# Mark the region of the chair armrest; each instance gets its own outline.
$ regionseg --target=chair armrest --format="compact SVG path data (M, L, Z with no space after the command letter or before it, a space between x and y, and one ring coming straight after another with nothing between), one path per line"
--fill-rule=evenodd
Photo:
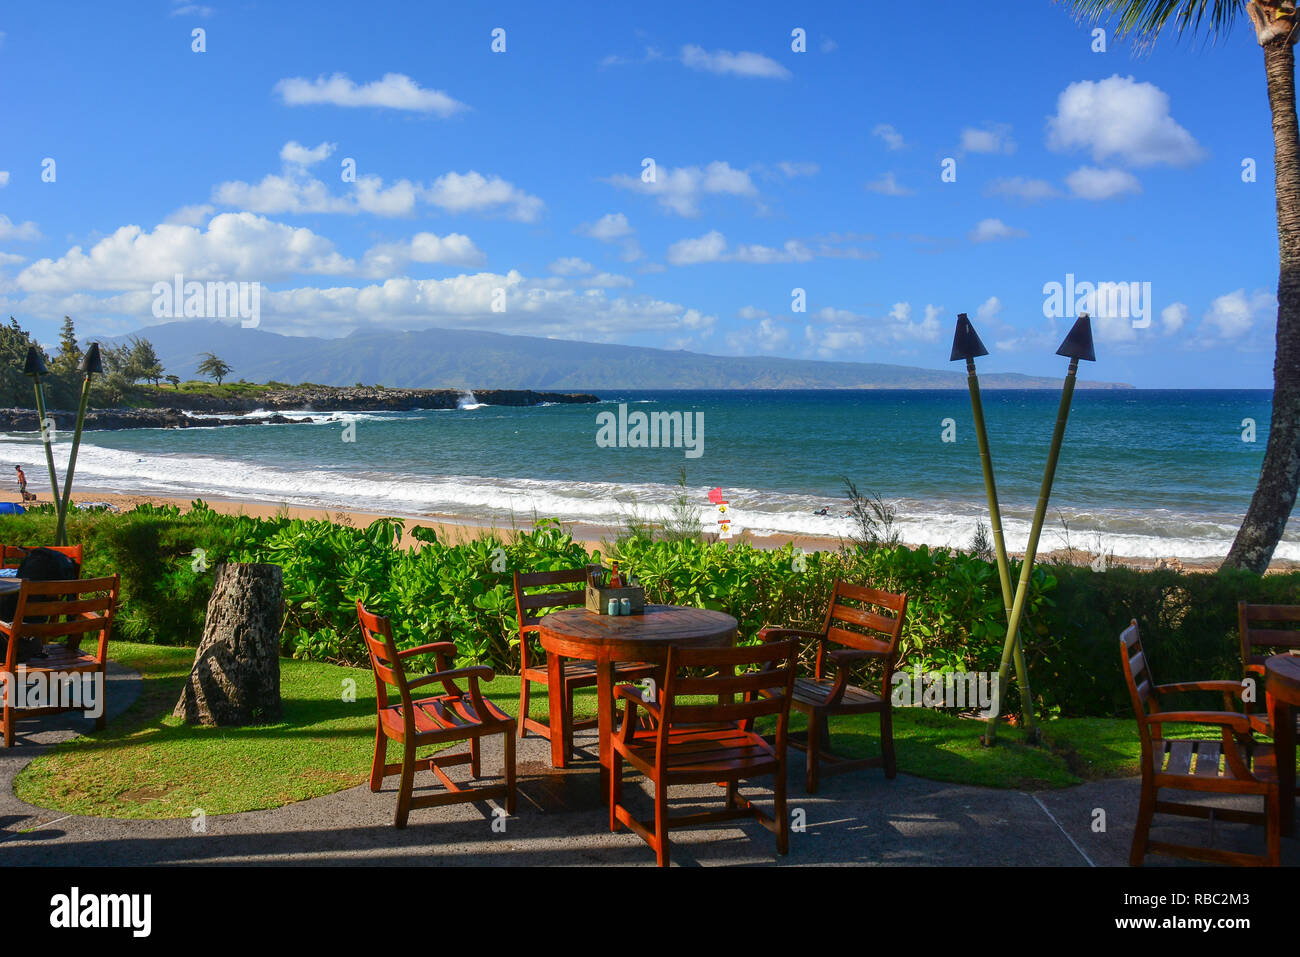
M495 676L494 671L488 666L479 665L438 671L407 681L407 688L412 689L440 681L445 684L461 678L474 682L479 680L492 681ZM460 694L459 690L455 690L450 693Z
M614 700L622 699L628 701L633 708L641 707L657 719L661 717L662 712L658 703L652 702L645 698L640 688L634 685L621 685L614 688Z
M888 658L888 652L877 650L842 648L829 651L825 654L841 668L852 663L873 658Z
M825 639L822 632L803 629L796 629L773 626L765 626L757 632L756 637L762 642L786 640L790 638L819 639Z
M1173 683L1158 685L1155 689L1158 694L1198 691L1220 691L1233 693L1239 696L1243 693L1244 689L1241 681L1228 680L1210 680Z
M1236 712L1178 711L1162 711L1148 716L1148 722L1152 724L1181 723L1214 725L1231 728L1236 733L1249 734L1254 724L1259 724L1247 716Z
M401 659L417 655L433 653L442 653L455 654L457 649L453 642L435 642L421 645L397 652L397 657Z

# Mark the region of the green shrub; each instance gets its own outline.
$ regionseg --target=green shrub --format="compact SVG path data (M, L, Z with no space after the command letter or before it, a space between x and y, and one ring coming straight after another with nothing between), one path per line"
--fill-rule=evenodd
M460 659L517 672L519 660L511 570L555 570L600 561L555 521L543 520L531 531L488 535L463 544L445 545L427 528L411 530L417 547L399 548L403 522L384 518L361 530L325 521L223 515L196 501L190 511L143 506L129 512L75 511L69 518L69 540L86 546L85 575L122 574L119 637L164 644L198 642L216 565L225 561L272 562L284 569L283 653L299 658L357 664L366 662L354 612L356 600L391 618L399 648L436 640L454 642ZM835 552L804 553L792 547L762 551L749 545L684 539L659 542L636 534L613 545L610 553L645 584L648 601L719 609L738 618L741 640L748 642L765 623L814 628L820 625L836 577L909 594L900 668L928 671L997 671L1006 619L995 565L952 549L850 546ZM1239 677L1236 601L1300 603L1300 575L1199 574L1043 565L1034 570L1022 632L1036 706L1042 713L1069 716L1128 714L1129 707L1119 664L1118 634L1135 617L1160 681ZM0 516L0 542L31 545L54 540L55 516L49 505L18 516ZM1008 691L1007 709L1018 709L1018 695Z

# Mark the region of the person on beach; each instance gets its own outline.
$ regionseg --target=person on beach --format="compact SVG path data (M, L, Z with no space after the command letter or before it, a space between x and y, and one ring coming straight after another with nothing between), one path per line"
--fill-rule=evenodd
M24 502L35 500L36 496L27 490L27 480L24 472L20 465L15 465L16 475L22 500Z

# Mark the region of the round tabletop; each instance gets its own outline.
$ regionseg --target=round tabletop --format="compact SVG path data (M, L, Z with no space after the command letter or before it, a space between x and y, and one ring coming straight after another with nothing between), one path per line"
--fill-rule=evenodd
M727 614L706 609L666 605L647 605L642 613L623 616L598 615L583 608L571 608L549 614L539 621L539 637L546 650L576 657L642 660L664 657L670 646L694 647L727 646L733 644L738 630L737 619Z
M1290 704L1300 705L1300 656L1284 654L1270 656L1265 662L1266 676L1266 689L1269 694Z

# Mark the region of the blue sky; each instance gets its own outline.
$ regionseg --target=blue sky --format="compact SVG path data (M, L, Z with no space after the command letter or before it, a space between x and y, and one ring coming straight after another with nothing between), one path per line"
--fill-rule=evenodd
M262 283L261 328L297 334L340 336L361 325L462 327L703 351L946 366L955 314L969 312L992 352L980 369L1058 375L1064 362L1053 354L1070 321L1043 315L1047 282L1150 283L1148 321L1117 315L1097 319L1098 361L1087 376L1151 387L1268 387L1271 383L1277 264L1270 123L1261 53L1246 22L1216 46L1168 36L1147 56L1108 35L1106 52L1094 52L1091 31L1048 0L989 0L924 15L905 4L708 4L197 3L141 0L128 4L14 4L0 12L0 65L5 135L0 147L0 308L51 343L66 312L84 335L121 333L155 323L153 284L184 278ZM1244 159L1257 162L1256 182L1242 182ZM805 290L806 311L792 311L793 289ZM792 50L794 29L805 31L806 53ZM193 52L192 30L203 29L206 51ZM504 29L505 52L491 50L495 29ZM654 159L655 182L643 182L644 159ZM956 181L942 180L945 159L955 161Z

